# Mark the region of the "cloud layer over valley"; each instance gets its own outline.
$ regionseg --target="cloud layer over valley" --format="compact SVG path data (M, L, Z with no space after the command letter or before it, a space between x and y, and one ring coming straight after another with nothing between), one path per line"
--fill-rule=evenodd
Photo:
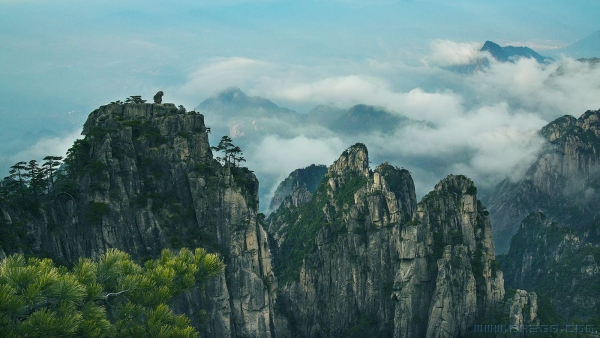
M479 186L492 184L505 177L518 178L539 147L535 132L546 123L564 114L581 115L585 110L600 108L600 68L564 57L554 47L569 46L576 52L578 40L588 37L584 45L594 47L600 3L596 1L566 2L468 0L450 3L440 1L354 0L303 1L269 0L181 1L172 4L136 1L20 1L0 0L0 75L0 170L7 174L10 164L50 155L64 155L65 148L76 138L87 114L100 105L136 94L149 99L159 90L165 91L164 101L186 106L190 110L234 85L249 96L243 105L226 108L232 99L220 98L223 104L216 112L206 108L206 124L213 128L212 141L217 143L222 133L231 133L260 180L262 205L269 205L266 199L279 180L294 169L314 163L330 164L347 147L358 141L368 145L373 165L386 161L410 170L416 180L419 196L429 192L437 181L449 173L463 173L473 178ZM537 51L558 61L542 65L528 58L501 63L479 49L487 39L505 45L513 41L527 41L526 45L551 48Z
M322 105L346 109L358 104L372 105L392 115L409 118L390 131L374 130L345 133L301 120L290 119L286 114L246 121L213 113L210 109L203 111L208 125L228 122L223 130L234 128L238 134L233 143L241 143L250 167L255 170L262 184L263 205L267 204L266 197L272 194L277 183L294 169L312 164L331 164L344 149L356 142L366 143L374 166L384 161L410 169L417 184L417 193L421 196L431 190L436 182L448 174L464 174L472 178L479 186L490 187L507 178L518 179L534 159L542 143L536 132L547 123L565 114L578 116L587 110L600 108L600 67L590 63L564 58L548 65L538 64L535 60L523 58L504 63L496 61L487 53L479 52L481 44L446 41L432 41L429 55L422 57L423 62L411 67L401 64L382 64L370 61L354 64L339 65L338 70L327 74L302 65L278 64L239 58L215 60L200 66L184 86L186 92L205 92L203 79L220 78L222 86L237 85L250 95L271 99L281 107L291 107L303 113L310 107ZM452 72L446 66L474 62L487 56L490 67L467 74ZM332 112L322 108L319 114L325 115ZM231 73L236 74L229 81L223 80ZM250 108L245 116L253 114Z

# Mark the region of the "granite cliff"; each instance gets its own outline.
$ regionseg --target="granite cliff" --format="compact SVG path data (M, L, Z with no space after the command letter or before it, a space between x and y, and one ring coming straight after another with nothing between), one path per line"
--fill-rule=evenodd
M496 263L488 214L476 197L476 189L472 181L463 176L449 176L436 185L435 189L417 204L413 182L409 172L385 163L370 171L366 146L358 143L345 151L337 161L332 165L309 201L299 205L283 204L266 221L277 240L275 270L280 282L278 302L289 320L292 333L306 337L456 337L466 334L477 318L482 318L496 310L504 296L503 276Z
M156 256L163 248L196 247L201 246L222 256L227 266L225 272L211 281L206 289L185 294L172 306L180 312L187 312L195 325L199 325L204 336L217 337L275 337L277 332L274 311L277 283L272 270L267 234L258 220L258 181L249 170L221 164L214 159L208 143L207 129L202 115L180 111L173 104L115 103L99 107L90 114L83 128L84 138L75 143L66 161L68 174L57 182L57 186L34 210L9 203L0 203L2 228L14 230L13 237L20 245L4 248L8 255L11 251L28 251L34 254L48 256L66 264L76 261L79 257L97 257L112 247L128 252L137 261Z
M562 224L575 230L583 242L600 243L600 213L597 207L600 200L600 111L588 111L578 118L568 115L555 120L541 129L540 134L546 141L537 159L530 167L523 178L515 183L505 179L485 200L491 214L491 220L494 225L494 238L499 252L507 252L511 237L516 233L522 220L532 212L540 212Z

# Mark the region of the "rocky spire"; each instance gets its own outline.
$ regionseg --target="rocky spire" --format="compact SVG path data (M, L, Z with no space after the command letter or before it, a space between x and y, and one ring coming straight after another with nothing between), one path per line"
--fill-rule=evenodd
M283 205L269 220L279 245L280 258L276 260L276 269L281 285L279 301L287 311L292 333L301 336L334 336L354 337L373 336L416 337L440 337L465 335L476 319L492 312L504 294L502 273L496 263L487 212L476 198L477 190L472 181L463 176L448 176L417 206L413 182L408 171L384 163L371 172L368 166L368 151L362 143L348 148L330 168L310 201L300 207Z
M343 175L348 172L355 172L365 177L369 177L370 170L369 169L369 164L368 151L365 145L361 143L356 143L356 144L345 150L332 166L329 167L328 174Z

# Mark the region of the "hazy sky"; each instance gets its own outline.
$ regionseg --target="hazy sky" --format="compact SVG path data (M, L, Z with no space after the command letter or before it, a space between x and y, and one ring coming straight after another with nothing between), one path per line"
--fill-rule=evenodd
M398 133L397 141L420 140L410 150L448 155L448 148L474 150L465 145L496 137L497 146L512 137L513 145L522 142L523 129L533 130L554 118L568 113L578 116L586 109L600 109L597 97L598 82L587 70L575 69L572 78L547 80L556 67L544 68L525 62L510 66L496 65L488 73L465 77L450 74L439 67L460 63L472 57L486 40L507 44L531 46L542 54L573 43L599 29L600 2L596 0L568 1L395 1L389 0L254 1L232 0L210 1L162 1L0 0L0 176L6 176L8 166L18 161L64 152L79 133L88 113L100 105L132 95L141 95L149 100L158 89L165 92L164 101L184 105L190 109L226 87L237 86L249 94L266 97L283 106L305 112L317 104L334 104L346 108L357 103L380 105L413 118L435 121L439 129ZM451 164L457 169L474 172L480 167L501 165L480 158L481 163L471 161ZM377 156L404 152L385 146L389 139L373 136ZM466 126L485 132L469 141L448 142L443 136L460 138ZM330 140L321 161L327 161L340 149L350 145L338 140ZM248 148L249 163L259 166L261 162L278 160ZM301 147L299 139L281 140L269 135L261 146L290 142L290 146ZM581 87L589 89L571 96L571 91ZM325 141L304 136L310 144Z

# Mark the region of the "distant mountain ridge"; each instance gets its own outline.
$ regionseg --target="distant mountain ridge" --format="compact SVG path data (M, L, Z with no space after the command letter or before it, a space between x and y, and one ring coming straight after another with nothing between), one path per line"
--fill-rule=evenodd
M538 53L529 47L517 46L505 46L503 47L494 42L487 40L479 50L481 52L488 52L494 60L504 63L509 62L513 63L522 58L532 58L541 64L548 64L554 61L554 58L543 56ZM490 60L487 56L482 56L471 63L451 66L446 69L457 73L468 74L472 74L478 71L484 71L490 67Z
M528 47L520 46L506 46L502 47L499 45L491 41L486 41L480 51L484 52L486 51L490 53L497 61L504 62L513 62L517 59L522 57L535 59L538 63L545 64L552 62L554 59L549 57L543 56L538 53L532 49Z
M302 114L286 108L281 107L267 99L255 96L251 97L236 87L230 87L212 97L206 99L194 109L208 117L218 115L219 119L215 119L215 122L225 124L213 126L213 129L223 129L231 138L250 137L257 131L269 131L270 127L276 126L280 128L287 125L288 129L317 125L337 133L350 134L369 132L388 132L397 127L399 123L411 121L407 118L391 112L383 108L362 104L358 104L347 109L330 106L320 105L311 110L308 114ZM281 129L274 133L282 133Z
M287 140L302 136L310 138L322 138L327 137L343 139L349 143L360 141L357 137L367 134L384 134L393 132L403 125L420 124L424 122L409 119L404 116L381 107L362 104L358 104L346 109L328 105L320 105L305 114L281 107L267 99L255 96L249 96L237 87L230 87L212 97L206 99L194 109L204 115L211 131L210 138L212 143L217 143L221 136L226 135L230 136L241 149L246 150L261 143L267 135L274 136ZM279 177L262 177L260 191L261 199L268 201L269 195L278 182ZM263 212L267 213L273 209L264 208ZM263 206L270 206L268 202Z
M220 92L216 95L205 100L196 107L199 112L208 111L215 111L227 115L239 115L240 112L247 112L250 108L255 115L268 116L272 116L276 114L297 114L296 112L289 109L280 107L271 101L261 97L253 96L249 96L237 87L229 87Z

